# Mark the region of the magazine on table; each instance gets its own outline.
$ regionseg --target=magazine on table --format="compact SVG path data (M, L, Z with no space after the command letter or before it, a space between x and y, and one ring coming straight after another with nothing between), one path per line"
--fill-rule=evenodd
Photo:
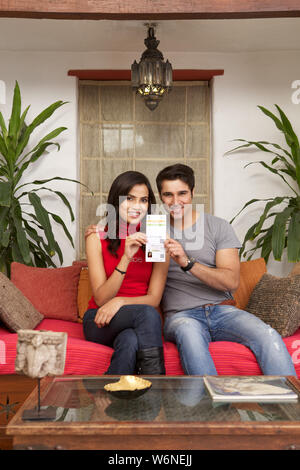
M262 403L291 402L297 402L298 398L298 394L293 390L292 385L287 377L273 376L241 376L237 377L227 376L204 376L203 379L206 387L211 397L214 402L258 402Z

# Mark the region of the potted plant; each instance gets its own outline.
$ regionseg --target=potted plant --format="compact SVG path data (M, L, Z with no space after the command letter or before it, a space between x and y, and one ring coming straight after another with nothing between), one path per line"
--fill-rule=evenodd
M13 260L28 265L41 267L56 266L52 259L57 253L61 264L63 260L63 255L53 233L52 222L54 221L62 227L72 246L74 246L72 237L60 215L47 211L42 202L41 193L46 191L55 195L67 208L71 221L75 218L69 202L62 192L56 191L43 185L54 180L80 182L67 178L55 177L47 179L22 182L23 174L30 169L32 164L44 155L47 148L53 144L60 150L60 144L51 141L67 129L63 127L56 128L46 135L35 145L29 149L28 145L31 135L35 129L49 119L56 110L65 104L63 101L57 101L49 106L36 116L30 124L26 125L26 118L30 105L21 113L21 96L18 82L15 83L10 120L7 126L0 111L0 270L10 276L10 265Z
M253 147L274 157L269 164L262 160L248 163L246 167L252 164L259 164L280 178L288 190L288 194L284 196L279 196L263 199L252 199L246 203L231 221L232 223L240 213L253 204L263 201L265 205L259 218L247 231L239 255L250 259L256 250L260 250L261 255L267 262L271 253L273 253L274 259L280 261L284 250L287 249L287 258L289 262L298 263L300 259L300 150L299 141L288 118L279 106L275 105L278 112L278 116L262 106L257 106L266 116L272 119L278 130L283 133L286 144L285 148L276 143L265 141L250 141L243 139L234 139L244 143L226 153L229 154L235 151ZM247 251L245 248L248 241L255 241L255 246Z

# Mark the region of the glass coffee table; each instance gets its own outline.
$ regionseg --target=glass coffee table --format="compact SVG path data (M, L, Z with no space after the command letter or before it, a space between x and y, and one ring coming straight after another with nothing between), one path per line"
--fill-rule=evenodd
M13 437L13 445L15 449L104 449L108 450L139 449L175 449L182 450L205 449L300 449L300 401L293 403L235 403L217 404L213 403L205 388L202 377L194 376L151 376L143 377L152 382L151 388L144 394L135 398L119 398L106 391L103 385L117 381L121 377L107 376L92 377L74 376L51 377L44 378L41 382L41 409L51 410L54 419L50 421L28 421L23 419L27 411L37 406L37 389L33 391L7 427L7 434ZM294 379L294 388L299 390L299 380Z

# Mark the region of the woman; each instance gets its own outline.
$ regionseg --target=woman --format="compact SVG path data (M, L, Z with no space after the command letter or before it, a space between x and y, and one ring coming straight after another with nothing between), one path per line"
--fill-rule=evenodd
M84 333L87 340L110 346L115 349L107 374L165 374L163 355L161 320L156 308L160 303L167 275L169 261L162 263L145 262L145 251L146 235L140 229L146 215L151 209L151 204L155 204L155 198L148 179L141 173L134 171L128 171L118 176L114 181L108 195L108 211L107 224L104 230L86 235L86 253L93 296L83 320Z

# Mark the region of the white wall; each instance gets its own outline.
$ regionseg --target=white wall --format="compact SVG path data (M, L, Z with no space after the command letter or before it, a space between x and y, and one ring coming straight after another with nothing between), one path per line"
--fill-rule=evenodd
M213 85L212 127L213 175L213 198L214 214L230 220L246 201L254 197L264 198L288 194L281 181L259 166L254 165L244 170L243 165L255 158L261 158L260 154L237 154L230 157L224 157L224 153L235 145L230 140L238 138L284 142L270 119L266 118L257 107L258 104L274 110L274 103L282 107L294 125L296 133L300 134L300 105L292 103L292 82L300 78L299 55L297 51L223 54L201 53L180 53L164 51L164 56L169 58L174 68L224 69L224 76L215 77ZM23 107L31 103L29 116L31 118L51 103L59 99L70 102L57 111L46 129L42 126L35 139L57 126L65 126L69 128L59 139L61 146L60 152L52 151L40 160L26 177L26 181L54 176L64 176L70 178L79 178L78 153L77 110L77 85L76 78L67 76L68 69L128 69L133 60L141 55L138 50L136 53L78 53L0 52L0 79L6 83L6 105L0 103L1 112L8 118L10 109L14 83L18 79L22 93ZM62 189L68 197L78 217L78 209L79 189L77 185L69 183L57 183L51 187ZM253 209L233 223L240 240L259 213ZM64 265L70 265L77 255L58 228L56 234L64 254ZM54 210L65 219L76 242L78 232L76 223L70 224L63 206L47 199L47 207ZM269 270L275 274L285 275L292 267L285 262L281 263L270 261Z

